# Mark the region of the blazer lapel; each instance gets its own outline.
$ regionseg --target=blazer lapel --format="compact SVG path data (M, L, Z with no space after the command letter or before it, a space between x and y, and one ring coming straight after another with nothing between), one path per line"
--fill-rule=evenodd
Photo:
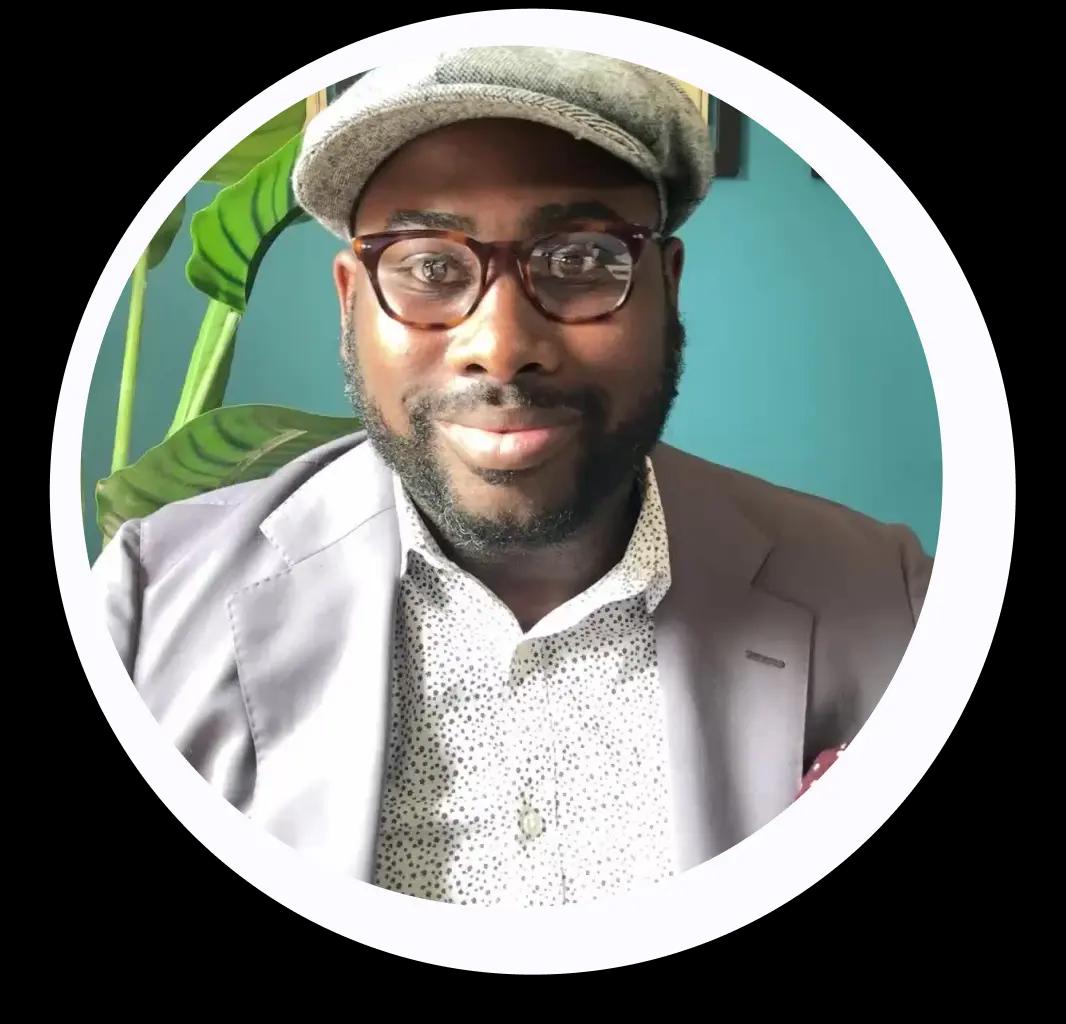
M255 740L258 776L248 815L291 846L347 874L366 881L372 881L387 730L391 639L399 563L399 545L390 475L368 444L362 444L326 467L263 522L261 530L282 555L288 568L231 596L229 607L239 675Z
M708 474L686 464L690 457L663 444L652 455L669 535L672 587L656 611L656 643L666 719L674 828L679 870L685 870L706 861L762 827L792 802L800 788L813 617L808 609L760 590L753 581L774 545Z

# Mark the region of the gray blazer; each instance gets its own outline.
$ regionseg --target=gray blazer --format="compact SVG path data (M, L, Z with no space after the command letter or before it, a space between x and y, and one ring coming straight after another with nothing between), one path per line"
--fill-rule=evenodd
M92 569L106 602L108 625L130 677L166 734L212 787L282 841L350 875L371 882L388 723L390 646L399 569L399 544L390 473L360 433L311 451L267 479L224 488L124 524ZM910 640L933 565L909 527L879 523L836 503L788 490L659 444L652 456L669 536L672 586L655 613L657 654L666 716L673 827L680 870L707 860L763 826L795 800L803 773L818 752L852 739L885 691Z

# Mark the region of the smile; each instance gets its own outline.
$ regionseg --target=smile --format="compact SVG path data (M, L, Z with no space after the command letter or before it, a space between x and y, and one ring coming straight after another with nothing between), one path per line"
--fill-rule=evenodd
M553 424L488 428L440 420L438 424L445 438L464 460L480 469L511 470L529 469L541 464L563 449L577 433L580 421L574 420Z

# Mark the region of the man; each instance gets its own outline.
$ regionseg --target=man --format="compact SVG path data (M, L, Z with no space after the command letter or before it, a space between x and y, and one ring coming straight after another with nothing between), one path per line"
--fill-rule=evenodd
M919 615L932 564L910 531L700 460L658 442L679 381L684 332L677 312L684 248L672 234L707 193L713 170L707 130L694 105L667 77L615 61L571 52L517 48L460 51L364 76L311 124L293 182L302 205L350 245L335 261L348 390L367 429L295 461L269 479L224 489L124 525L97 564L112 633L134 683L182 753L224 797L285 842L366 881L424 898L481 906L550 906L623 893L703 862L755 831L790 804L820 751L851 741L890 682Z

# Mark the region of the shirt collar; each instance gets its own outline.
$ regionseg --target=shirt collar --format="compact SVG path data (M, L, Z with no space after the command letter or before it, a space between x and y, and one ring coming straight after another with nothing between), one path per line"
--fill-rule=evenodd
M642 483L641 509L623 557L610 571L578 597L602 603L619 600L643 593L647 612L652 613L668 591L671 580L668 541L664 513L651 459L645 457L645 471ZM392 473L401 549L400 577L408 572L410 553L415 552L427 562L445 572L462 572L441 550L406 491L397 475Z
M408 572L410 552L415 552L437 567L446 570L458 568L444 554L426 526L420 514L405 490L399 477L393 472L393 484L397 514L399 538L401 547L401 563L400 568L401 578Z
M619 598L643 593L648 614L652 613L668 591L671 581L669 550L665 518L651 459L646 457L641 508L637 521L623 557L613 570L593 587L613 583L617 577Z

